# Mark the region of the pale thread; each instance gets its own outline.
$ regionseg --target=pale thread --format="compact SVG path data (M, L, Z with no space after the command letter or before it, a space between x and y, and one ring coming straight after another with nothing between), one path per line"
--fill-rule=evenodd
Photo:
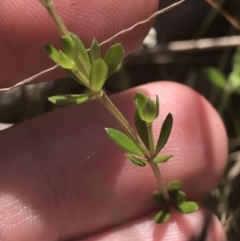
M146 23L158 16L164 13L169 11L174 8L186 1L187 0L181 0L163 9L156 12L146 19L139 22L129 28L126 29L119 32L108 39L100 43L100 47L101 46L110 42L114 39L136 28L137 27ZM21 86L21 85L29 83L38 78L42 75L54 70L59 66L57 65L54 66L41 72L22 81L10 87L0 89L0 91L8 91L14 88ZM89 51L89 49L86 50Z

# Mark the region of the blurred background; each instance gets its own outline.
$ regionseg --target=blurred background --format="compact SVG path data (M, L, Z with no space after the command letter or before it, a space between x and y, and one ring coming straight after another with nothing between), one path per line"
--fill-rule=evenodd
M109 94L119 92L135 86L154 81L165 80L170 80L185 84L196 90L208 99L220 114L228 131L229 143L229 163L225 174L219 186L202 202L219 217L226 231L229 241L235 241L240 240L240 22L240 0L210 0L222 8L223 14L213 8L204 0L195 0L185 2L176 8L158 17L144 42L136 51L126 58L121 71L110 77L105 86L105 90ZM66 78L48 83L44 83L19 87L7 92L0 93L0 123L19 123L25 120L57 108L47 101L47 97L58 94L72 94L81 93L85 90L73 80ZM158 9L163 9L176 1L170 0L162 0ZM235 27L226 19L226 15L236 23Z

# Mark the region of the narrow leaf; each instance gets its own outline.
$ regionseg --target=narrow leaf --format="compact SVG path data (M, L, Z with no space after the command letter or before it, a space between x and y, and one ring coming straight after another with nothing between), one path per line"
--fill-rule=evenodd
M174 157L173 155L169 155L165 156L159 156L154 158L153 161L155 164L163 163L168 161L170 159Z
M133 141L127 136L123 133L115 129L109 128L105 128L106 132L110 139L122 148L128 152L139 155L143 155L141 151Z
M154 191L153 194L153 199L156 204L160 205L164 199L163 198L160 192L158 191Z
M70 70L74 68L75 66L75 62L73 60L69 59L69 57L64 53L60 51L59 54L59 63L58 61L59 66L60 66L65 69L70 69Z
M170 112L165 119L161 128L161 129L159 137L157 144L155 153L156 155L160 152L167 142L171 132L172 128L173 120L173 118Z
M61 38L61 42L63 50L63 51L70 59L74 61L75 60L74 56L75 58L75 53L77 50L75 49L75 45L74 41L70 35L66 36L62 36Z
M62 52L57 50L54 46L50 45L45 45L45 49L48 54L49 57L56 63L61 67L65 69L72 69L76 66L75 65L74 61L73 61L67 57L67 55Z
M181 187L181 182L179 181L175 181L171 182L168 186L167 189L170 193L172 191L179 190Z
M48 55L54 62L58 64L59 60L59 51L53 46L49 44L46 44L48 45L44 45L46 46L44 47Z
M158 113L158 110L156 108L156 103L152 100L149 98L148 98L146 103L143 109L143 113L144 121L148 123L152 123L156 118Z
M140 118L144 121L144 117L143 112L145 106L148 100L147 96L143 93L139 91L135 93L134 99L134 103Z
M73 73L74 72L68 69L65 69L66 73L73 79L79 83L79 84L84 85L80 79Z
M222 72L218 69L214 67L208 67L210 68L206 68L205 67L204 72L213 85L221 89L224 89L226 85L226 78Z
M186 201L188 202L183 202L182 204L178 205L177 209L181 212L187 214L195 212L198 208L198 204L196 202L190 201Z
M97 59L93 64L90 73L90 86L92 91L99 91L103 86L106 80L108 71L108 68L104 60L102 59Z
M108 67L108 76L112 75L118 68L119 64L120 66L124 55L124 50L121 44L113 44L108 50L104 58L105 61Z
M148 150L149 148L149 140L147 128L146 124L139 116L138 112L136 111L135 110L134 119L136 128L139 135L142 141L146 147Z
M131 154L127 153L129 154L125 154L125 155L130 161L136 165L141 166L139 167L143 167L146 166L147 162L146 160L140 159L135 157Z
M50 102L52 102L54 104L64 106L79 104L83 103L90 99L90 96L87 94L77 94L75 95L60 95L52 96L48 98Z
M76 45L76 49L78 50L84 61L89 69L90 69L91 65L89 56L87 51L84 45L80 39L75 34L71 33L71 36L73 40L74 40ZM78 54L77 50L76 53Z
M181 205L182 204L186 201L186 195L183 191L179 190L175 193L174 194L173 201L175 202L177 206Z
M154 220L154 222L157 223L163 223L168 221L170 217L170 215L169 211L166 211L164 210L159 212L155 215Z
M100 46L98 42L94 39L92 42L90 50L91 63L92 63L93 65L94 61L98 60L101 56L100 51Z

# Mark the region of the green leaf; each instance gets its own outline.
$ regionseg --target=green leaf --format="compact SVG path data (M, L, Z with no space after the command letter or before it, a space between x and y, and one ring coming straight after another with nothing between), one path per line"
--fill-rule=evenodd
M179 181L175 181L171 182L168 186L167 189L169 192L179 190L181 187L181 182Z
M146 124L139 116L138 112L136 111L135 110L134 119L136 128L138 133L140 137L147 149L149 149L149 140L147 128Z
M70 70L74 68L75 66L75 62L73 60L69 59L67 55L64 53L60 51L59 54L59 63L58 61L59 66L60 66L65 69L70 69Z
M104 60L103 59L99 59L93 62L92 67L90 73L90 87L92 91L100 91L103 86L106 80L108 71L108 68Z
M112 75L117 69L118 71L118 66L121 65L122 60L124 55L124 50L121 44L113 44L108 50L104 58L105 61L108 67L108 76Z
M149 98L148 98L146 103L142 112L144 119L144 121L148 123L152 123L156 118L158 114L158 109L156 109L156 103L152 100Z
M144 117L143 112L145 106L148 100L147 96L143 93L139 91L137 93L136 91L134 98L134 102L135 106L140 118L144 121Z
M159 212L155 215L154 220L155 223L163 223L168 221L170 217L170 212L165 210L163 210Z
M229 79L231 84L231 91L235 92L236 90L240 88L240 73L234 72L233 72L229 75Z
M91 65L89 56L87 51L84 45L80 39L75 34L71 33L70 34L71 36L74 41L75 41L76 49L77 50L78 50L82 58L86 64L89 69L90 69ZM76 50L77 55L78 53Z
M170 159L174 157L173 155L169 155L165 156L159 156L154 158L153 161L155 164L163 163L168 161Z
M46 52L47 52L49 57L56 63L61 67L65 69L73 69L75 66L75 62L70 59L69 59L67 55L62 52L57 50L54 46L50 45L46 45L45 48Z
M240 44L236 49L235 53L234 53L232 66L233 70L233 72L238 73L240 74Z
M65 69L66 72L69 76L80 84L84 86L85 86L81 81L71 70L67 69Z
M188 202L183 202L183 203L177 206L177 209L181 212L187 214L195 212L198 208L198 204L196 202L190 201L186 201Z
M165 119L161 128L160 134L159 137L156 148L155 154L157 155L163 148L167 142L171 132L172 128L173 120L173 118L170 112Z
M204 69L204 72L213 85L221 89L224 89L226 85L227 80L226 79L226 78L222 72L218 69L214 67L209 67Z
M54 62L58 64L59 60L59 51L53 46L49 44L46 44L48 45L44 45L46 46L44 47L48 55Z
M125 155L130 161L136 165L141 166L139 167L143 167L146 166L147 162L146 160L140 159L136 157L135 157L131 154L127 153L129 154L125 154Z
M185 202L186 200L186 195L183 191L179 190L175 192L172 198L173 200L176 204L178 206Z
M153 199L155 203L159 205L160 203L161 205L162 201L164 201L164 200L160 192L158 191L154 191L153 194Z
M87 94L78 94L74 95L60 95L52 96L48 98L53 104L64 106L79 104L83 103L89 100L90 98L91 97Z
M110 139L122 148L128 152L139 155L143 155L141 151L135 143L127 136L123 133L115 129L109 128L105 128L106 132Z
M75 51L76 53L75 45L74 41L70 35L66 36L62 36L61 38L61 42L63 50L63 51L71 60L75 61Z
M90 51L91 62L92 64L101 57L100 50L100 46L98 42L94 39L92 42L91 46Z

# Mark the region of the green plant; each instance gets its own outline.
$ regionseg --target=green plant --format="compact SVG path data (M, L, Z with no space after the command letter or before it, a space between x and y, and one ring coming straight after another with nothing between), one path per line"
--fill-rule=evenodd
M74 34L68 31L54 7L52 0L40 0L50 14L58 29L61 35L62 50L57 50L53 45L46 45L45 49L51 59L62 68L76 81L87 88L88 92L77 95L63 95L53 96L49 98L52 103L63 106L82 103L93 100L98 100L111 114L121 126L123 131L110 128L106 128L106 133L113 142L119 146L126 152L125 156L134 164L143 167L148 164L151 168L154 174L158 184L159 190L153 193L153 197L156 203L161 207L161 211L157 213L154 220L157 224L168 220L170 216L170 207L172 206L183 213L191 213L198 209L197 203L190 201L186 201L186 194L181 189L181 182L175 181L167 186L165 184L160 171L158 165L171 159L174 155L159 155L159 154L167 142L171 132L173 121L173 116L169 113L166 117L160 131L157 143L154 143L153 132L153 123L159 114L159 99L157 95L155 101L151 99L141 92L136 92L134 98L135 110L134 119L137 132L135 132L123 115L105 93L102 88L107 78L120 69L124 55L124 51L121 44L114 44L109 48L104 57L102 57L100 45L97 41L93 39L89 53L80 39Z

